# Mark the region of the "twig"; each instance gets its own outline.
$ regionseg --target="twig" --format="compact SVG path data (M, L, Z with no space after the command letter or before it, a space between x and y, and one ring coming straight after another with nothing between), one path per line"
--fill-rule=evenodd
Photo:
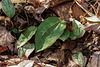
M24 8L24 10L27 20L29 26L29 19L27 14L25 10Z
M88 14L91 9L92 11L92 8L97 4L97 0L92 7L90 9L83 17L82 19ZM79 22L83 22L84 21L82 20ZM85 23L81 23L83 24Z

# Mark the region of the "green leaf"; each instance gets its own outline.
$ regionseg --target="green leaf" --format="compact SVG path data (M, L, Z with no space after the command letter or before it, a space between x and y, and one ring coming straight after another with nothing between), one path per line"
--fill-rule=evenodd
M68 29L66 29L62 35L61 35L59 39L62 39L60 40L64 41L69 37L70 33Z
M70 32L70 38L74 40L78 37L73 33L75 32Z
M73 57L73 59L80 67L84 67L84 58L82 53L80 52L76 53L78 54L73 54L72 59Z
M84 27L80 22L72 18L70 20L72 21L72 25L73 27L74 33L77 37L78 38L82 37L83 36L85 32Z
M15 33L20 33L22 30L14 28L12 31Z
M15 14L15 9L12 3L11 4L11 0L2 0L2 9L5 14L10 18L12 18Z
M22 32L18 40L18 44L17 48L21 47L22 46L26 43L29 42L27 41L31 39L31 38L35 33L37 29L37 27L33 26L28 27L23 33Z
M17 29L15 29L11 30L15 33L18 33Z
M36 53L45 49L50 46L61 36L64 31L65 27L66 29L66 24L64 20L62 22L60 18L55 17L51 17L49 18L48 18L41 23L38 28L37 31L35 38L36 52Z
M26 43L25 45L20 48L19 49L19 55L18 53L19 57L22 57L22 54L25 54L28 58L30 54L34 51L35 47L33 43Z

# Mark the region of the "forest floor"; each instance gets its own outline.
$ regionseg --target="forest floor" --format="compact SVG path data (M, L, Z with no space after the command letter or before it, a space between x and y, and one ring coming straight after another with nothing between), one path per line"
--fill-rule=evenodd
M82 20L82 17L90 17L89 12L91 12L95 16L99 18L99 20L96 20L100 22L100 3L99 1L91 0L51 0L50 2L46 2L46 1L42 3L35 2L34 0L30 0L31 2L34 1L33 3L27 3L23 2L13 3L15 8L15 14L13 18L8 18L2 10L1 8L0 11L0 67L100 67L100 25L99 23L95 24L95 23L91 25L89 23L87 28L87 21ZM53 43L53 45L42 51L37 53L36 54L34 50L28 57L24 54L22 54L22 58L21 58L18 56L19 50L18 48L17 50L18 40L22 32L18 32L19 29L20 31L26 29L27 27L34 26L38 27L42 22L44 20L50 17L58 17L66 21L66 28L70 30L68 31L73 31L72 22L68 20L70 19L68 18L74 18L78 21L83 24L85 28L85 32L83 36L81 38L77 38L74 40L70 38L69 38L64 41L57 39L55 43ZM75 53L78 56L78 53L82 53L82 56L78 57L78 62L73 56ZM34 36L27 42L34 43L35 39L34 40L35 36ZM97 18L92 18L91 21L96 19ZM17 30L17 32L14 31ZM11 21L13 22L10 22Z

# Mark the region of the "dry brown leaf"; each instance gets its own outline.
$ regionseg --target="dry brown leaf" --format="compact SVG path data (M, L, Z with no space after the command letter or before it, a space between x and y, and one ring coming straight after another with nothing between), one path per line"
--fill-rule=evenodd
M77 66L79 65L77 64L74 62L72 62L74 61L69 59L69 62L67 67L79 67L81 66Z
M72 11L72 16L76 18L76 19L80 19L80 16L84 16L85 14L85 13L76 3L72 8L73 13ZM86 5L86 7L87 7L87 6Z
M3 52L8 50L9 49L5 46L0 46L0 54Z
M72 1L74 0L51 0L51 4L50 7L53 7L59 4L66 2Z
M61 19L68 20L70 17L68 12L70 8L70 6L74 3L72 2L67 2L69 3L65 3L54 7L52 9Z
M70 11L71 11L72 16L75 18L78 19L80 18L80 16L83 16L86 13L76 4L73 5L73 2L66 2L66 3L58 5L54 7L52 9L61 19L64 19L64 20L69 20L70 17L70 14L69 13L70 13ZM70 9L72 9L72 11ZM73 6L72 5L73 5Z
M64 42L63 43L61 49L64 50L73 50L74 47L75 49L76 43L77 42L68 40ZM70 42L70 43L69 44L69 42Z
M72 1L74 0L29 0L29 2L33 2L33 3L35 7L39 7L41 3L44 3L48 1L49 2L51 2L50 7L53 7L64 2Z
M91 62L90 60L91 64L90 63L91 67L100 67L100 51L96 51L91 57Z
M26 21L22 18L18 17L18 15L13 19L17 22L15 24L17 28L17 25L19 29L23 29L23 26L28 22ZM20 24L20 25L19 26L19 24Z
M11 44L13 42L14 38L9 31L7 31L5 27L0 26L0 45L2 46L6 45L7 46Z
M90 24L92 23L86 23L85 25L85 29L88 30L92 30L100 34L100 23L96 23Z
M35 13L38 14L40 14L44 12L46 8L47 10L49 7L53 7L64 2L67 2L72 0L29 0L29 2L33 2L35 8L36 7L38 9L35 9Z
M44 12L44 10L49 8L50 4L50 2L48 1L46 2L41 4L41 7L40 7L36 9L35 8L35 13L38 14L40 14Z
M11 65L7 67L57 67L49 64L40 63L37 63L31 60L25 60L21 62L17 65Z

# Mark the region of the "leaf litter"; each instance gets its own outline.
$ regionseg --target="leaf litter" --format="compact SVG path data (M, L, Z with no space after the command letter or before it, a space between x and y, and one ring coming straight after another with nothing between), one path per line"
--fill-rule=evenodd
M56 40L55 44L53 41L53 45L49 47L43 51L36 54L33 48L32 50L33 51L28 53L26 49L24 51L26 51L26 55L23 51L24 55L25 55L30 58L30 57L33 58L33 59L29 60L24 60L29 58L21 57L25 59L21 60L16 65L16 63L12 65L18 67L20 64L20 66L24 64L24 66L28 67L30 66L32 67L34 64L41 67L43 65L48 65L45 67L56 67L54 66L61 67L63 66L68 67L80 67L78 66L84 67L85 64L88 60L88 58L86 55L86 51L87 52L93 53L95 49L92 50L92 46L93 48L95 47L96 49L96 46L93 47L92 43L93 44L98 44L99 42L99 38L96 37L100 35L98 34L97 33L99 33L99 23L95 23L99 21L97 20L95 21L93 20L94 18L92 15L94 14L93 11L89 12L88 11L90 7L89 6L85 6L88 10L81 6L84 6L79 4L83 3L84 4L84 3L88 5L89 4L83 1L84 0L78 1L80 0L75 1L63 0L53 0L49 1L49 0L41 2L36 2L29 4L29 0L28 2L27 0L28 4L25 4L27 2L23 0L21 1L19 1L17 0L15 3L14 0L10 0L15 4L18 3L22 3L19 5L23 5L21 7L21 11L18 7L17 9L19 9L16 13L16 15L10 20L14 22L14 27L18 29L22 29L23 31L20 33L13 33L17 41L18 39L24 30L30 26L33 26L35 24L37 26L41 25L41 22L44 23L41 21L45 20L44 17L46 15L49 17L54 16L54 13L57 17L58 15L61 19L66 21L66 28L70 28L69 33L70 31L70 36L65 38L64 39L63 41L59 40L60 39ZM7 47L4 47L9 45L11 51L13 47L11 47L12 42L14 42L14 38L9 31L6 30L7 25L4 29L1 26L0 29L5 32L1 32L2 36L1 34L0 40L1 45L1 49L5 48L5 50L1 51L1 53L8 50L8 49L6 50ZM85 17L90 19L86 19L84 26L86 31L84 35L83 34L75 36L77 32L75 34L74 30L75 31L72 27L73 27L73 22L69 21L69 18L75 18L76 21L80 21L80 18L83 22L82 16L87 16ZM76 60L82 59L80 60L83 62L84 61L84 64L80 64L74 59L71 59L73 55L75 55L79 53L80 51L80 54L86 57L87 57L87 60L86 61L83 60L82 57L78 59ZM35 39L34 39L36 35L32 35L25 43L19 47L22 48L27 44L26 42L30 42L35 43ZM1 62L1 64L8 65L9 67L13 67L9 63ZM47 11L51 11L53 13L52 15L47 12ZM98 32L96 33L95 33L88 30L92 30L96 32ZM84 46L82 47L78 45L80 45L86 45L84 48ZM25 6L30 5L31 5L31 8ZM97 42L93 39L97 38ZM98 18L99 17L95 15L95 18ZM91 17L89 17L86 15L84 14L87 14ZM77 38L77 37L81 37L82 38ZM17 20L16 22L16 18L17 16ZM92 24L89 22L93 22ZM31 0L32 3L33 0ZM2 14L2 15L6 16L3 14ZM81 22L78 23L81 24ZM37 48L36 45L35 48ZM30 49L29 46L28 49ZM34 59L37 59L35 60L32 60ZM23 63L26 62L26 64ZM70 24L71 26L68 25ZM37 30L36 33L38 32ZM87 51L85 50L88 49ZM22 4L23 2L24 4ZM46 8L45 6L46 4ZM31 9L32 7L32 11ZM93 14L91 14L92 12ZM43 15L44 13L45 15ZM72 26L71 24L72 22ZM87 23L87 27L86 25ZM40 30L39 32L41 32ZM13 45L15 45L14 43ZM75 50L76 48L76 52ZM76 56L75 58L77 58ZM92 58L94 58L93 56ZM13 59L15 59L14 57ZM17 57L16 59L18 59ZM74 62L72 61L74 60ZM12 62L14 62L13 60ZM92 62L91 64L93 64ZM76 27L77 29L77 26ZM42 28L41 29L42 31ZM89 45L91 46L88 46ZM89 50L91 51L88 51ZM90 53L87 53L88 54ZM93 63L93 60L92 61Z

